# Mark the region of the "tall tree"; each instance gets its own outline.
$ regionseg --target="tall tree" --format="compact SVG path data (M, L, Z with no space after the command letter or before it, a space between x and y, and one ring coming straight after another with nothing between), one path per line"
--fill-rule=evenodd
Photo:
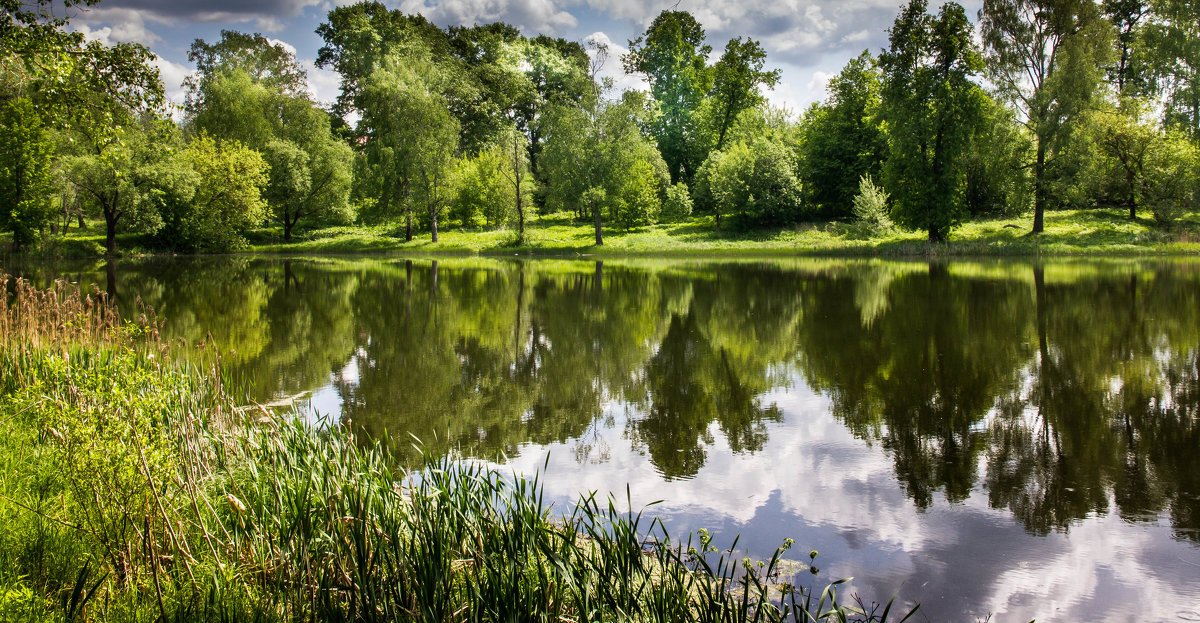
M716 138L714 149L723 149L728 131L741 112L761 104L764 100L760 87L772 88L779 82L780 70L765 71L766 52L757 40L738 37L729 41L724 52L712 71L713 83L710 104Z
M11 230L14 251L35 241L39 232L51 218L52 208L50 193L50 172L54 150L54 144L44 123L31 101L27 98L19 98L6 103L0 102L0 230Z
M240 141L265 155L270 165L270 179L266 195L271 219L282 226L285 241L289 241L296 226L315 220L346 220L349 212L348 198L352 179L352 153L349 147L332 134L330 115L309 98L305 73L289 50L262 37L223 30L221 41L213 45L197 39L190 55L197 63L197 72L188 84L188 127L219 139Z
M865 175L878 179L887 148L880 112L881 78L875 59L865 51L849 62L830 82L827 88L829 96L825 103L811 108L804 118L800 168L807 202L824 216L844 216L849 214L853 199L858 192L859 180Z
M1164 120L1168 126L1182 131L1200 145L1200 4L1192 0L1155 0L1153 5L1155 18L1147 27L1145 35L1151 61L1151 72L1155 79L1155 87L1165 100Z
M945 3L936 18L926 12L926 0L912 0L901 12L890 32L890 49L879 57L884 78L883 105L889 129L889 154L884 166L884 181L894 201L893 213L903 226L926 230L930 242L943 241L967 211L963 195L966 171L964 155L967 151L973 128L981 114L983 91L970 79L982 69L982 60L972 41L972 28L961 5L951 2Z
M1112 27L1093 0L984 0L980 20L990 79L1005 98L1014 105L1035 142L1033 169L1035 211L1032 234L1044 231L1044 212L1047 206L1050 169L1083 114L1092 108L1104 70L1112 53L1111 38Z
M709 139L701 129L700 108L713 84L712 70L707 66L707 58L713 49L704 43L705 33L699 22L687 11L668 10L659 14L643 35L629 42L629 52L622 58L626 72L643 75L662 114L651 123L660 151L669 168L672 180L690 182L709 150Z

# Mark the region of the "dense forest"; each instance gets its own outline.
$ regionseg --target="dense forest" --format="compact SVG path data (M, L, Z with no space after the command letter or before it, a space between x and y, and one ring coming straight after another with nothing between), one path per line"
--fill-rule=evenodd
M871 231L901 226L942 242L965 219L986 215L1032 215L1031 233L1040 233L1045 210L1115 207L1168 228L1200 203L1200 4L1181 0L986 0L975 21L954 1L932 11L925 0L912 0L897 14L886 49L855 56L829 84L827 99L798 113L770 105L764 93L784 79L757 40L735 36L717 55L699 22L687 11L663 10L619 59L601 44L525 34L505 23L442 27L373 1L335 7L316 31L323 40L316 63L341 75L341 93L328 109L314 101L295 55L263 35L224 31L219 42L195 41L188 56L195 65L182 109L168 102L150 50L138 44L103 45L74 30L50 0L0 0L0 225L15 252L93 221L104 223L107 253L117 253L117 233L137 232L163 251L235 250L250 231L268 227L289 241L299 231L336 223L391 224L405 240L451 228L507 228L520 239L532 215L560 213L593 225L598 246L606 228L628 229L692 217L721 228L783 227L811 221L854 221ZM610 62L645 80L647 90L617 91L601 71ZM97 0L66 0L67 13Z

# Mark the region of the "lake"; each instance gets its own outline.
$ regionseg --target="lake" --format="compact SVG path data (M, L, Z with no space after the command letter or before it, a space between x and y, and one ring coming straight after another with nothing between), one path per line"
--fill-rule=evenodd
M874 598L919 601L929 620L992 621L1200 620L1200 262L1176 260L917 262L820 259L736 261L349 257L309 258L225 257L17 267L40 284L58 276L109 291L127 317L151 307L168 338L219 350L234 376L262 402L290 400L328 426L352 426L366 438L387 435L404 461L415 456L409 435L524 474L542 470L547 497L562 506L587 489L613 493L662 518L674 535L706 527L725 545L737 534L753 556L768 557L786 536L796 540L796 558L817 548L820 582L853 575L852 590Z

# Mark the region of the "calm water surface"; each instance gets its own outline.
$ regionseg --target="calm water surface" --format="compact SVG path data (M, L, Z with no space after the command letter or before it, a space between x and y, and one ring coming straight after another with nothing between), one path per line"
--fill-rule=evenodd
M1143 261L1023 263L945 263L809 260L775 262L411 260L389 257L342 259L225 258L26 268L23 272L43 281L58 275L109 290L128 314L139 300L154 308L170 337L215 344L263 402L288 397L329 417L331 424L407 440L407 433L456 445L466 454L529 473L549 463L544 480L549 496L563 505L583 490L615 491L623 500L627 483L635 506L665 499L652 509L676 533L708 527L726 544L736 533L755 556L768 556L786 536L821 552L821 581L854 574L853 589L865 595L919 602L930 620L1059 621L1099 620L1200 621L1200 263Z

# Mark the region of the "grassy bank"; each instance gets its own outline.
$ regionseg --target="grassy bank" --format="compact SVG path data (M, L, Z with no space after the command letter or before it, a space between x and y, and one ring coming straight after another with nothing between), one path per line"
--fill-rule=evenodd
M789 562L787 542L769 560L751 562L731 547L720 551L705 534L673 541L661 524L610 499L587 495L569 509L548 507L536 479L503 475L473 461L431 457L414 471L398 469L388 457L387 443L360 444L344 429L315 429L293 414L241 407L217 367L176 364L169 347L157 341L154 324L121 322L96 292L81 298L64 286L44 292L8 282L9 303L0 307L0 526L0 621L515 621L633 620L638 621L787 621L900 619L893 611L841 604L836 583L811 590L789 584L795 574L806 576L816 552Z
M412 242L403 242L403 230L393 225L332 227L301 233L285 244L278 228L253 231L248 251L260 253L349 253L390 252L511 255L688 256L770 256L799 255L919 257L936 256L1022 256L1151 255L1200 253L1200 215L1191 214L1167 231L1147 217L1132 222L1124 209L1047 212L1044 234L1028 235L1032 215L970 221L955 230L946 244L929 244L920 232L895 231L872 234L855 225L836 222L805 224L783 229L742 230L728 227L716 228L709 217L630 230L605 230L605 245L595 247L592 225L558 215L530 219L523 242L510 230L443 229L438 244L430 243L428 233L419 233ZM104 232L94 225L91 229L72 229L64 236L44 242L30 254L60 257L102 257ZM160 254L145 236L126 234L117 239L122 255Z

